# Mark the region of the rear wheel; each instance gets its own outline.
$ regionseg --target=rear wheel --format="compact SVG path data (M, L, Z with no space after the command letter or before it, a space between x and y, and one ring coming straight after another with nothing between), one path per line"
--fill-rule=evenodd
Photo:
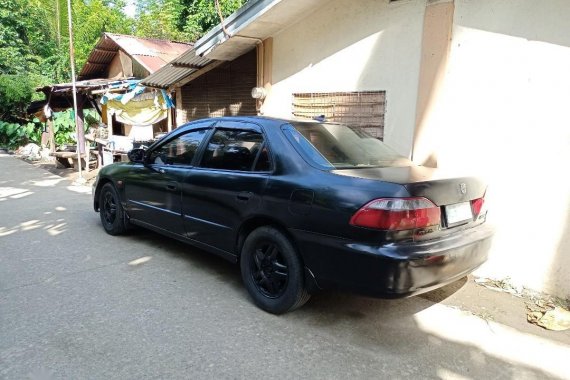
M112 183L107 183L101 188L99 202L100 211L99 211L102 224L106 232L111 235L119 235L125 232L127 228L125 221L125 216L118 193Z
M245 241L241 252L240 263L242 278L246 288L256 305L262 309L274 314L281 314L295 309L303 305L311 297L304 286L304 268L296 251L288 238L275 228L269 227L260 227L252 232Z

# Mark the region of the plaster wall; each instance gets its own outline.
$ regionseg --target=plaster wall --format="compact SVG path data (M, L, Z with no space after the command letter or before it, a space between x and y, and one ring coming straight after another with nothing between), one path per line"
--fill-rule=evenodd
M109 65L107 76L107 78L116 78L116 79L129 77L133 75L132 70L132 59L121 50L119 50Z
M365 0L353 1L333 0L317 11L308 15L273 37L272 82L271 90L260 112L266 115L292 118L292 92L324 92L385 90L387 99L384 140L402 154L407 156L411 154L415 120L422 35L422 28L426 1L411 1Z
M470 172L485 177L490 185L487 195L490 222L496 225L497 233L489 262L478 271L480 275L501 278L509 277L513 283L570 298L570 149L570 27L570 2L563 0L536 1L532 0L456 0L449 57L440 68L439 90L431 96L417 130L413 157L419 164L435 160L438 167L451 172Z

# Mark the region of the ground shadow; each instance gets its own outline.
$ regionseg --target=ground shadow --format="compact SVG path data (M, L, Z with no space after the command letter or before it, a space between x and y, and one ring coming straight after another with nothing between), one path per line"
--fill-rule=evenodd
M357 373L369 375L374 373L379 377L395 377L450 378L461 376L476 378L492 377L505 379L528 378L557 378L551 374L521 363L510 362L487 353L473 345L458 343L424 331L416 320L416 315L453 295L467 283L462 279L427 295L398 300L386 300L363 297L335 291L319 292L303 307L297 311L276 317L255 309L243 288L238 266L209 253L143 229L135 229L128 238L156 248L156 255L165 255L219 278L221 286L229 288L225 294L238 294L250 305L254 315L260 320L269 320L275 329L291 329L291 334L310 331L317 346L323 341L343 342L334 349L342 352L361 351L365 353L361 363L369 362L370 366ZM378 364L386 362L387 357L394 357L394 365L383 366L381 372ZM351 373L351 363L346 363L347 374ZM271 344L269 334L267 344Z

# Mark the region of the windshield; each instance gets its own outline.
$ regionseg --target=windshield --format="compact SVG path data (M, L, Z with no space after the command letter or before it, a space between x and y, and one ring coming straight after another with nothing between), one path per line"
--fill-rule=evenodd
M292 123L283 127L284 132L289 140L302 155L312 164L323 169L346 169L350 168L412 166L411 161L395 152L380 140L357 128L339 124L313 123Z

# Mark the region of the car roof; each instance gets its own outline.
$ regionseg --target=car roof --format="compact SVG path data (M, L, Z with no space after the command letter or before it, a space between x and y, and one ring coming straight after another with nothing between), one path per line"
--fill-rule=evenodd
M268 121L276 123L280 125L285 123L298 124L305 124L309 125L318 124L333 124L337 125L342 123L335 122L306 119L293 119L260 115L262 116L231 116L215 117L205 118L193 120L181 126L181 127L186 126L191 123L202 121L210 120L214 122L217 121L248 121L254 123L259 123L264 121Z

